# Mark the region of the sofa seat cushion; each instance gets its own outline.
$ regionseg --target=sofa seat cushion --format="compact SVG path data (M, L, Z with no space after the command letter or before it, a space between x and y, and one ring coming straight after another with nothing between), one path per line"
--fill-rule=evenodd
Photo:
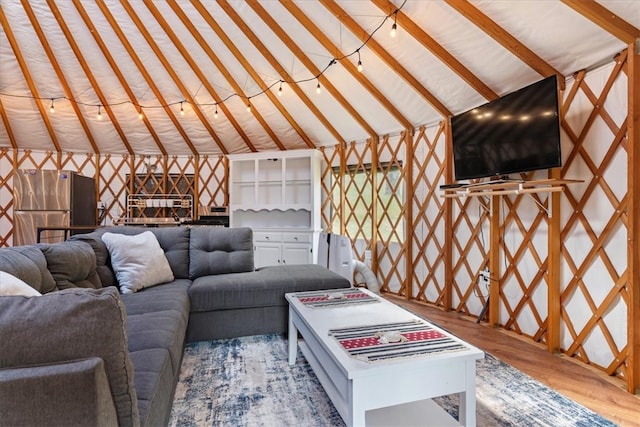
M309 264L306 265L290 265L266 267L253 272L206 276L195 279L189 290L192 312L203 312L216 310L276 306L287 306L284 293L326 289L345 288L351 287L349 281L345 278L319 265Z
M141 426L159 426L168 424L174 389L177 378L173 373L171 358L168 350L159 348L132 351L130 355L134 368L134 381L138 398L138 406Z
M187 323L184 319L183 311L173 310L165 310L138 314L127 316L127 322L128 350L132 352L148 349L166 349L169 353L171 359L172 369L172 373L175 374L179 371L185 339Z
M20 279L42 294L57 290L55 281L51 274L47 268L47 261L41 250L36 245L28 245L26 246L20 246L4 248L0 248L0 270L8 273Z
M47 267L54 279L59 290L77 287L90 288L98 289L102 287L100 279L96 271L96 256L92 248L88 243L79 241L71 241L60 243L39 245L47 261Z
M189 316L190 304L188 291L191 281L186 279L179 279L172 282L155 286L133 294L122 294L121 298L123 302L128 316L158 311L173 310L182 313L182 316L186 322Z

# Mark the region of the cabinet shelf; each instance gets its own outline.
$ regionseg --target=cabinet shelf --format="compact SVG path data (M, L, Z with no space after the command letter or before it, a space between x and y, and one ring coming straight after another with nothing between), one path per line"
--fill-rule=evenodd
M320 226L320 194L321 154L316 150L293 150L282 152L267 152L230 155L230 222L232 227L251 227L254 231L254 245L256 266L313 262L315 257L313 251ZM286 239L293 233L301 233L305 235L304 240L300 237L291 242ZM260 240L257 231L274 236L268 241Z

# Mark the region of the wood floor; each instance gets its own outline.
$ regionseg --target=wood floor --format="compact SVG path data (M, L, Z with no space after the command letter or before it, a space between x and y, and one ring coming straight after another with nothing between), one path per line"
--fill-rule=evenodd
M640 397L626 393L624 389L625 385L621 380L613 379L594 369L563 355L554 355L547 352L542 346L503 330L490 328L485 324L476 324L475 319L455 313L448 312L416 302L409 302L402 298L385 295L388 299L433 322L448 330L460 338L491 354L577 402L621 426L640 426Z

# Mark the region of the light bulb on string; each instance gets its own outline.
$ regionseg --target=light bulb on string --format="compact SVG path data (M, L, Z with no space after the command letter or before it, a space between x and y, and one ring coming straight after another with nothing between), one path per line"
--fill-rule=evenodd
M319 80L318 81L316 88L316 92L317 94L321 94L321 88Z
M363 66L361 60L359 48L356 52L358 53L357 71L362 72L363 70Z
M217 104L215 105L214 118L217 119L218 117L218 113Z
M183 116L184 116L185 113L183 107L183 101L181 101L180 104L180 115Z
M138 117L141 121L144 117L143 112L142 109L142 108L141 106L138 112Z
M282 96L283 91L282 86L282 81L280 81L280 85L278 91L278 96Z
M394 22L391 28L390 35L391 37L395 37L396 36L397 28L397 12L398 11L394 12Z
M97 118L98 120L102 120L101 107L101 105L98 105L98 111Z
M250 98L248 98L247 103L246 111L249 112L251 112L251 107L252 109L251 105Z
M51 102L50 108L49 110L51 114L55 113L54 103L54 99L52 97Z

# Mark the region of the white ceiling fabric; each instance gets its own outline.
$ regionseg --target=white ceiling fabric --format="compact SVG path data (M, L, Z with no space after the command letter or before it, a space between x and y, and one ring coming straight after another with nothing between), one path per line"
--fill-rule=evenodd
M129 147L136 154L220 154L220 143L228 153L259 150L308 148L303 135L315 146L365 140L374 135L394 134L404 130L405 125L356 79L342 62L332 65L323 73L340 95L334 97L324 84L320 95L316 94L317 74L306 66L248 2L235 0L227 4L252 32L248 37L225 10L225 2L115 1L53 1L80 54L78 58L46 0L28 1L62 75L61 80L20 0L0 0L6 24L0 30L0 100L4 118L0 123L0 146L44 151L57 149L72 152L126 153ZM565 76L609 61L627 45L560 1L481 1L470 3ZM506 94L543 77L445 2L439 1L408 0L401 11L498 95ZM389 37L392 17L372 37L399 65L455 115L487 100L399 25L396 38ZM360 49L364 76L412 127L435 124L445 117L392 66L379 56L369 43ZM279 1L263 1L258 4L319 70L325 69L334 56ZM343 54L352 54L364 42L319 1L293 2ZM342 0L335 3L370 35L381 23L387 14L369 0ZM640 29L640 3L634 0L600 0L600 4L635 27ZM199 11L201 5L243 56L240 61ZM276 96L280 80L287 80L278 67L299 83L308 101L297 95L290 84L284 83L282 97ZM14 38L40 102L36 100L9 40L9 31ZM277 62L275 66L251 40L256 38ZM80 118L66 97L65 83L77 104ZM248 96L254 113L246 111L247 99L236 96L238 89ZM207 42L209 53L198 44L194 32ZM108 51L108 59L92 34L97 34ZM142 106L148 122L139 119L136 103ZM260 91L270 85L276 102ZM180 102L190 98L198 105L183 102L184 116L180 116ZM214 118L216 100L227 99L216 107L220 117ZM96 120L99 104L104 120ZM357 62L357 53L343 61ZM48 112L52 97L56 113ZM85 12L91 27L82 19ZM108 21L112 16L117 28Z

